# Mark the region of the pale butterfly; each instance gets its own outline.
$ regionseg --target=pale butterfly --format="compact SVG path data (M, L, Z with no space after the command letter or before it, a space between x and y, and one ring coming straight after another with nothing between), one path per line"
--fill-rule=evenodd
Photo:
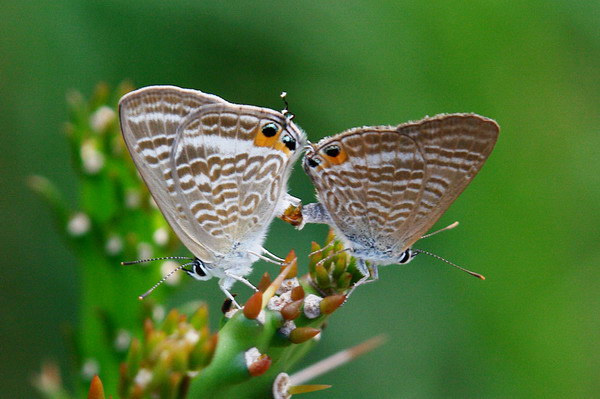
M151 86L128 93L120 101L119 110L122 133L135 164L156 203L177 236L195 257L176 270L182 269L195 279L206 280L217 276L222 291L237 305L229 290L236 280L256 289L245 277L251 272L253 263L260 258L270 260L264 254L281 261L262 247L271 221L291 205L297 205L299 200L287 194L287 182L294 162L298 157L306 142L305 134L293 123L291 114L254 106L232 104L216 96L197 91L170 86Z
M444 114L395 126L379 126L354 128L310 145L302 165L315 186L318 202L302 207L303 223L327 223L346 244L343 251L349 251L357 260L357 266L363 276L353 287L352 291L362 283L379 279L377 265L409 263L418 253L428 252L411 248L433 225L463 191L481 168L493 149L499 133L499 128L495 121L475 114ZM458 267L478 277L482 276ZM372 265L370 273L366 261Z

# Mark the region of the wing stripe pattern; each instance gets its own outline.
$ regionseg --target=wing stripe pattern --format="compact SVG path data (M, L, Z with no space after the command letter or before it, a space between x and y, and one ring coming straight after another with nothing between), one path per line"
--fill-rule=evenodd
M295 138L300 146L305 143L305 135L279 112L257 107L231 104L215 96L170 86L155 86L132 92L122 98L120 105L120 118L124 139L138 169L163 214L182 242L196 256L207 263L214 263L222 259L241 259L239 255L232 255L238 246L250 241L260 246L280 200L285 196L287 180L297 153L289 153L267 146L258 146L253 142L261 126L268 121L284 128L285 132Z
M178 236L190 251L205 261L212 262L214 258L209 250L196 239L192 220L187 217L182 207L175 200L176 192L171 172L170 154L178 127L189 114L195 112L207 104L225 103L223 99L197 91L182 89L170 86L156 86L138 90L123 97L119 105L121 126L124 139L139 172L148 186L153 197L163 214Z
M423 235L439 218L468 184L480 169L492 150L498 135L498 126L494 121L474 114L448 114L400 125L396 127L386 126L355 128L322 140L307 154L306 159L318 158L322 161L318 167L311 167L305 160L305 168L316 187L318 197L329 213L337 229L351 241L356 249L365 248L391 258L402 253ZM339 146L344 154L341 161L328 158L326 149L333 145Z

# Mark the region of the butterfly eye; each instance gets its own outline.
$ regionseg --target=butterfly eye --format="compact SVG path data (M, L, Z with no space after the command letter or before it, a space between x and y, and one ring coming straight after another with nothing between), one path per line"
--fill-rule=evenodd
M307 161L306 161L308 165L309 166L313 168L317 167L321 162L320 159L316 158L307 158Z
M332 145L327 147L324 149L324 152L327 156L335 158L336 157L340 154L340 147L336 145Z
M263 126L261 132L262 130L263 135L267 137L272 137L276 135L278 131L278 126L274 123L267 123L267 124Z
M287 148L291 151L294 151L296 148L296 140L288 134L286 134L282 137L282 141Z
M204 270L201 266L200 263L196 263L194 266L194 272L198 275L202 277L204 277L206 276L206 272Z

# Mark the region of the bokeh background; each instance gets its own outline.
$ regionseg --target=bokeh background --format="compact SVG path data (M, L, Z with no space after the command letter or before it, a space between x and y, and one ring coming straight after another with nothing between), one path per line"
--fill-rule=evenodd
M0 50L1 218L0 241L2 270L0 348L0 397L35 397L29 381L45 358L68 365L69 352L61 334L63 326L78 322L78 265L54 229L47 207L25 185L26 176L40 173L55 181L74 201L77 183L61 127L67 116L65 94L72 88L89 95L100 80L115 85L127 78L136 85L173 84L214 93L230 101L281 109L280 92L285 89L298 122L313 140L361 124L393 124L443 112L476 112L496 119L503 128L496 149L478 177L441 220L439 227L459 219L460 228L420 242L418 246L487 275L484 283L424 255L405 267L391 266L381 270L381 281L361 288L348 305L335 314L318 347L303 361L306 365L381 332L390 336L387 345L317 380L335 387L306 398L393 398L600 397L600 155L600 1L566 1L351 1L253 2L132 0L84 1L55 0L6 3L0 10ZM283 255L292 247L306 255L311 240L323 241L325 226L309 226L300 233L275 220L266 248ZM223 300L215 283L186 284L171 300L174 305L190 298L207 299L215 311ZM312 187L299 167L290 184L292 193L307 202L313 200ZM260 274L270 266L257 263Z

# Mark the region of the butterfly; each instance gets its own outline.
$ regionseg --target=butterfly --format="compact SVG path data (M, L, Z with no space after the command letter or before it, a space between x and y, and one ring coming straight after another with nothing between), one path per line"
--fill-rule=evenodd
M434 224L463 191L479 171L490 154L497 140L499 128L495 121L475 114L443 114L395 126L377 126L353 128L310 145L303 160L303 167L315 186L318 202L302 206L302 223L324 223L330 225L345 244L344 251L350 252L357 260L357 266L363 276L353 287L378 279L378 265L407 263L422 251L411 248ZM370 273L366 261L373 265Z
M244 277L252 271L252 264L260 258L270 260L264 254L282 261L262 247L271 221L291 205L297 205L299 200L287 194L287 184L292 167L306 143L306 135L292 120L292 115L285 110L281 112L256 106L232 104L214 95L173 86L150 86L126 94L119 102L119 114L122 133L127 147L139 172L160 210L179 239L194 256L189 263L179 267L199 281L217 277L222 291L237 305L229 290L237 280L255 289Z

